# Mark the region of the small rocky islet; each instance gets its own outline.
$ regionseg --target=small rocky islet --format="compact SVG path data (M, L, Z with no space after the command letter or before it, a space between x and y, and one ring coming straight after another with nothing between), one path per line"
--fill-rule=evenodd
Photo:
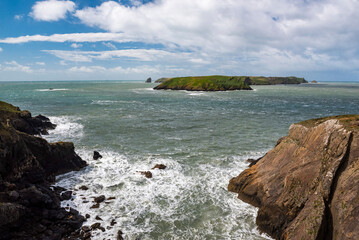
M227 76L215 75L213 76L201 76L187 77L165 78L161 78L155 81L155 82L160 84L153 88L156 90L176 90L199 91L218 91L241 90L254 90L249 86L254 85L266 85L289 84L295 84L308 83L304 78L290 77L269 77L241 76Z

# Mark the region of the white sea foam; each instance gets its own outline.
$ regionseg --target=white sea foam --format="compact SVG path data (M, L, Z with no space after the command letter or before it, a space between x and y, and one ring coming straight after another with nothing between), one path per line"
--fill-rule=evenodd
M119 101L107 100L92 100L91 104L106 105L113 105L111 104L116 103Z
M198 96L205 95L205 92L187 92L188 95L193 96Z
M90 164L84 171L74 172L58 177L57 185L63 186L70 189L79 189L80 186L85 185L89 187L88 191L76 190L72 200L62 202L62 205L76 208L84 215L88 213L92 216L83 225L90 225L99 221L103 227L108 228L112 219L116 220L117 224L112 228L104 232L98 231L93 233L94 239L115 238L119 228L123 231L128 239L134 239L138 236L142 239L153 239L149 234L154 231L154 223L165 222L167 227L171 229L173 233L162 239L202 239L206 236L211 236L216 229L223 228L221 238L228 239L232 238L241 239L254 235L259 239L271 239L266 236L259 234L254 225L254 217L256 213L256 209L238 200L235 194L229 193L226 188L230 178L236 175L249 164L242 160L246 157L232 158L230 166L221 167L210 164L204 164L197 167L199 173L191 174L191 167L180 163L170 158L161 158L157 156L135 156L129 157L113 151L102 151L103 158L96 161L91 159L92 150L82 149L77 153ZM189 221L196 221L197 214L189 215L191 211L197 211L197 207L204 208L204 214L200 213L200 228L189 225L185 229L176 227ZM113 196L117 198L101 204L99 209L90 209L94 203L92 197L103 195L107 197ZM138 171L149 171L156 163L162 163L168 167L164 170L151 170L153 178L147 179ZM212 212L226 211L223 217L217 218L212 216ZM262 156L263 152L250 155L252 157ZM95 220L95 216L100 216L104 221Z
M66 91L70 89L63 88L59 89L61 88L57 89L54 89L50 88L48 89L36 89L36 91L46 92L49 91Z
M80 122L79 124L80 118L67 116L58 116L56 117L52 116L54 117L49 117L50 121L58 126L53 130L49 130L49 135L44 135L44 136L47 140L52 142L55 141L73 141L77 139L79 139L83 137L83 126Z

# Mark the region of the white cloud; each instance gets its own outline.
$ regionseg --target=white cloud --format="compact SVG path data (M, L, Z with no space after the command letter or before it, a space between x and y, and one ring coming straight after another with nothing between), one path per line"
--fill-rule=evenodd
M83 45L82 44L74 43L70 45L72 46L70 47L75 48L81 48Z
M53 0L48 0L46 1L40 1L36 2L34 6L32 7L32 11L30 14L35 20L42 21L58 21L58 20L66 18L66 14L69 12L73 12L75 9L75 3L71 1Z
M84 66L79 67L75 66L76 67L73 67L69 69L67 69L71 72L83 72L90 73L102 71L106 70L106 68L99 66L92 66L88 67Z
M0 52L4 51L3 50L0 46Z
M21 72L32 73L33 71L30 67L26 66L20 64L15 61L10 61L12 62L5 62L5 66L0 66L0 71L8 71Z
M47 64L44 62L36 62L36 64L41 66L45 66Z
M23 19L23 15L15 15L14 18L16 20L22 20Z
M43 35L35 35L29 36L29 35L12 38L11 37L3 39L0 39L0 43L16 44L20 43L35 42L97 42L108 41L123 42L127 42L134 41L134 38L130 38L126 36L122 33L74 33L70 34L55 34L47 36Z
M68 69L68 71L72 72L93 73L99 73L108 72L112 73L131 74L156 74L160 73L160 67L158 66L154 66L142 65L144 66L130 67L125 67L125 68L121 66L111 68L107 68L100 66L79 66L81 67L76 66Z
M311 49L319 55L328 55L329 61L338 58L344 61L349 58L358 58L352 54L359 51L357 43L359 36L359 29L356 25L359 20L357 12L359 8L359 1L353 0L294 1L276 0L247 1L241 0L205 0L163 0L129 7L114 1L107 1L98 6L77 10L75 14L84 24L115 33L122 33L135 41L142 41L148 43L160 43L170 48L208 54L213 60L218 56L229 59L240 57L246 62L251 61L252 55L256 52L264 52L272 54L265 49L274 49L282 54L289 53L294 56L301 56L294 59L307 59L310 57L305 54L306 49ZM268 60L271 64L277 55L271 60L265 56L255 56ZM323 63L320 59L311 59L310 62ZM201 62L200 58L192 60L197 63Z
M117 47L113 44L109 42L102 42L104 43L101 43L109 48L113 49L117 49Z
M127 60L150 61L155 61L163 59L177 59L184 58L188 57L189 53L176 53L162 50L150 49L128 49L126 50L99 51L75 51L53 50L43 50L43 51L53 55L63 60L77 62L90 62L94 59L99 60L108 60L122 58Z

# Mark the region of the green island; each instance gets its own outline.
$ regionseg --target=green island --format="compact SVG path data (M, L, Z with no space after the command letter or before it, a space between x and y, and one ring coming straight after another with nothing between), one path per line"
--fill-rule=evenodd
M165 78L161 78L155 81L161 83L157 86L153 88L157 90L162 89L196 91L217 91L240 90L252 90L251 85L265 85L288 84L295 84L308 83L304 78L290 77L274 77L252 76L228 76L214 75L212 76L195 76L187 77Z

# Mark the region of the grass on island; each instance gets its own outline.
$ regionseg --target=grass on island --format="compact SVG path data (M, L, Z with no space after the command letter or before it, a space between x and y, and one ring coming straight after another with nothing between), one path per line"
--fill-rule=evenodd
M215 75L213 76L195 76L187 77L165 78L158 79L156 82L160 82L160 84L153 89L168 89L177 90L200 91L215 91L238 90L252 90L249 85L265 85L288 84L293 84L308 83L304 78L290 77L268 77L258 76L260 77L252 76L227 76Z
M311 119L297 123L306 127L313 127L318 125L328 120L334 119L339 120L339 121L346 129L351 131L354 130L359 130L359 115L335 115L337 116L332 116L321 118Z
M237 77L214 75L216 76L209 76L187 77L182 77L172 78L168 80L163 82L154 89L167 89L177 90L200 91L215 91L238 90L251 90L251 89L245 80L248 77Z
M296 84L307 83L307 81L303 78L299 78L291 76L289 77L265 77L261 76L257 77L255 76L251 76L249 77L251 81L250 85L267 85L286 84Z

